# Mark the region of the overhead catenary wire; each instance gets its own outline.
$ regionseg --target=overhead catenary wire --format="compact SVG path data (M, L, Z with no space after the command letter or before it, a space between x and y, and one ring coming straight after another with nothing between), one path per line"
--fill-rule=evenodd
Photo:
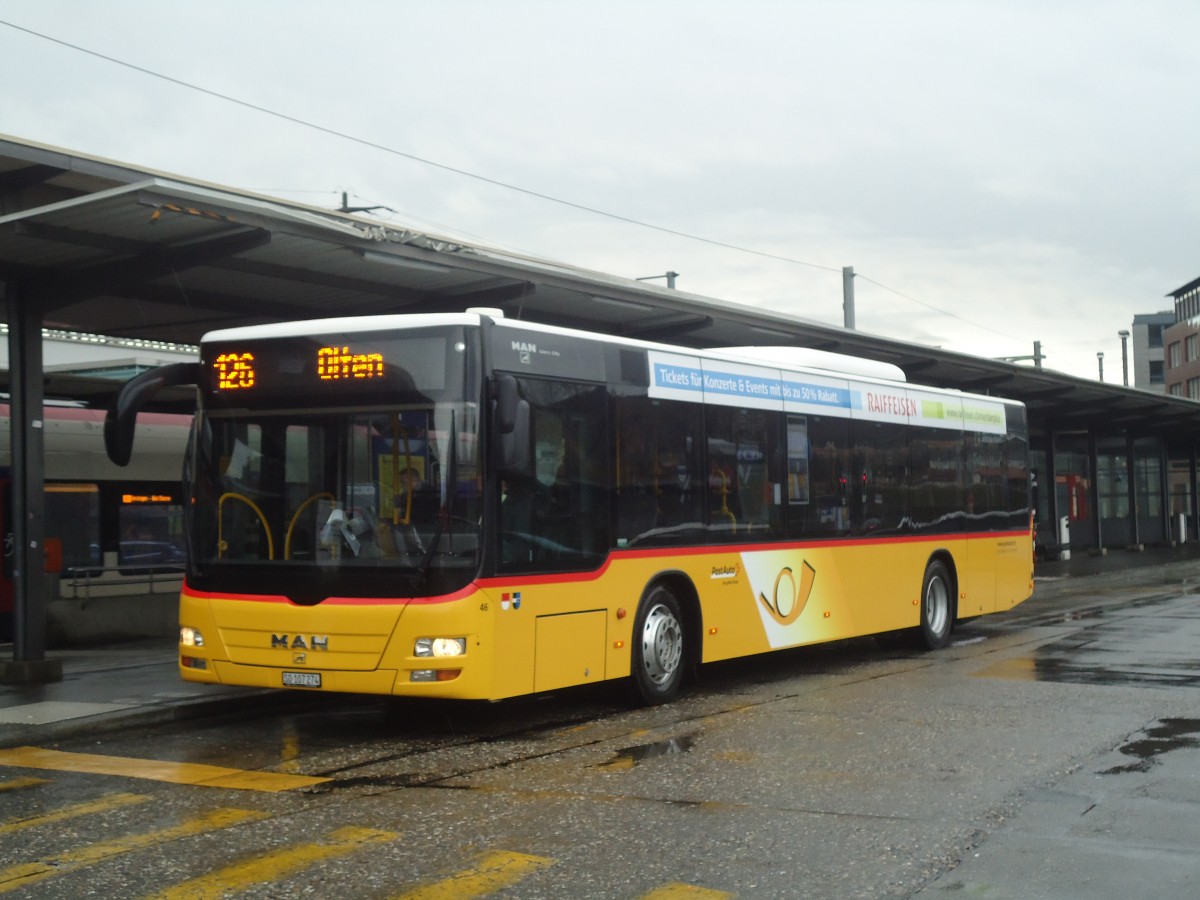
M627 224L696 242L758 257L831 272L842 273L843 267L816 263L703 236L565 199L457 167L442 163L328 126L317 123L178 78L0 18L0 25L132 71L304 128L456 175L526 196ZM978 328L1000 334L995 329L915 298L856 272L859 278L909 301Z

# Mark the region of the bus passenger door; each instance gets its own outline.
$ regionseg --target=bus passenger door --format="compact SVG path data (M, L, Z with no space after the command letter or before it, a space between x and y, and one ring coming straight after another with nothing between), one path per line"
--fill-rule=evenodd
M787 422L787 500L788 510L787 533L789 537L808 538L845 535L850 529L850 484L851 458L849 442L849 419L816 415L789 415Z
M536 379L519 378L520 397L529 403L532 438L533 471L520 475L514 473L502 484L500 565L504 571L538 571L590 570L601 563L610 547L609 521L607 403L605 389L594 385Z

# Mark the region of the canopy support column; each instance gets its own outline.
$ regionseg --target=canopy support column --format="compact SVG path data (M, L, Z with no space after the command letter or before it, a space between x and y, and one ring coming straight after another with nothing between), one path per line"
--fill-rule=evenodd
M10 493L11 545L7 535L5 552L10 554L14 607L13 661L0 663L0 683L61 681L62 661L46 659L48 581L45 576L44 463L42 313L26 285L9 283L5 287L9 322L8 344L10 365L10 421L12 456Z

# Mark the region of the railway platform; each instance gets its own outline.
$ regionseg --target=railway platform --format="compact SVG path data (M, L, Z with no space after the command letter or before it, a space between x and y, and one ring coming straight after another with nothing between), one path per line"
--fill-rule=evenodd
M194 718L252 708L259 703L303 703L304 693L194 684L179 679L176 664L176 646L173 638L148 638L134 641L111 642L51 650L46 654L61 661L63 680L44 684L0 685L0 747L47 742L88 733ZM1070 560L1039 561L1035 568L1036 590L1028 604L1045 605L1050 612L1056 600L1063 601L1070 595L1112 588L1200 581L1200 541L1172 547L1150 547L1143 551L1117 550L1101 556L1075 552ZM0 659L11 658L12 645L0 644Z

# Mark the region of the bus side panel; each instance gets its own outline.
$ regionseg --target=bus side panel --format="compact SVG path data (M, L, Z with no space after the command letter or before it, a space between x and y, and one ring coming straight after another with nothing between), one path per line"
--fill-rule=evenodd
M1033 539L1032 532L979 535L969 542L969 547L961 560L955 559L958 566L960 599L957 614L959 618L968 618L991 613L1007 611L1033 594Z
M499 615L496 640L506 647L504 672L496 671L503 694L528 692L538 669L575 666L589 671L572 683L591 681L593 673L576 645L535 640L535 619L590 609L607 610L605 678L626 677L630 671L633 621L642 592L658 578L687 578L700 596L704 663L766 652L770 650L918 626L919 600L923 570L934 547L949 546L965 558L964 539L934 544L922 541L870 542L772 548L712 547L690 552L617 554L599 576L580 580L532 577L523 585L514 580L512 596L521 596L522 607ZM590 644L598 629L588 631Z
M997 540L993 535L973 537L964 548L964 552L955 560L958 578L958 599L956 616L962 619L996 612L996 596L998 576L996 546Z
M648 585L662 578L688 580L699 595L704 663L784 648L918 626L921 583L928 557L938 547L966 559L965 538L950 540L848 542L842 545L706 548L694 551L617 553L598 574L583 576L517 576L488 591L490 607L496 611L496 645L504 648L494 671L497 697L596 680L594 661L597 640L605 641L604 679L622 678L630 674L633 623L639 601ZM577 640L564 640L558 630L545 627L554 616L566 621L581 611L591 616L562 626L578 629Z
M538 614L539 596L545 590L515 582L510 586L487 588L478 595L476 603L492 617L495 647L503 649L495 653L492 673L493 691L495 697L510 697L531 693L534 689L535 645L535 619Z
M699 598L704 662L919 626L921 582L928 559L936 552L949 553L958 576L966 615L982 602L986 612L1008 608L1029 596L1029 590L1014 585L995 603L996 584L1030 583L1030 536L1020 533L909 539L886 538L805 545L709 547L695 550L617 552L597 573L515 576L488 581L458 598L407 603L341 601L306 608L279 602L194 597L183 592L180 623L201 629L208 644L200 649L181 647L181 654L206 658L208 670L180 667L185 680L281 687L283 671L321 672L321 689L461 699L498 699L629 675L637 604L648 586L661 578L689 580ZM417 638L464 637L466 657L432 659L414 655ZM289 646L271 646L272 638L284 635ZM430 672L441 672L447 679L423 680ZM974 600L976 592L991 600Z
M747 596L742 602L741 618L755 631L760 649L773 649L817 643L917 626L921 579L931 546L923 542L855 542L837 546L828 545L743 553ZM705 658L726 658L757 651L746 642L754 639L750 635L728 647L717 634L705 653Z
M604 578L606 595L626 601L631 619L643 587L669 564L692 580L700 598L704 639L703 661L707 662L798 646L917 627L920 622L920 596L925 567L934 552L948 552L968 601L979 591L985 612L995 611L996 578L1012 581L1009 570L998 569L996 560L1028 558L1029 540L1019 535L969 537L964 535L926 540L849 541L839 545L795 545L779 548L709 548L706 552L662 558L636 558L615 560ZM608 678L627 673L629 653L623 649L620 673L610 660ZM1027 589L1011 595L1000 608L1006 609L1029 596ZM628 620L626 630L609 633L614 641L628 638Z
M997 557L997 592L995 608L997 612L1006 611L1032 596L1034 588L1033 535L1032 530L1023 533L1001 536L995 541L995 550Z

